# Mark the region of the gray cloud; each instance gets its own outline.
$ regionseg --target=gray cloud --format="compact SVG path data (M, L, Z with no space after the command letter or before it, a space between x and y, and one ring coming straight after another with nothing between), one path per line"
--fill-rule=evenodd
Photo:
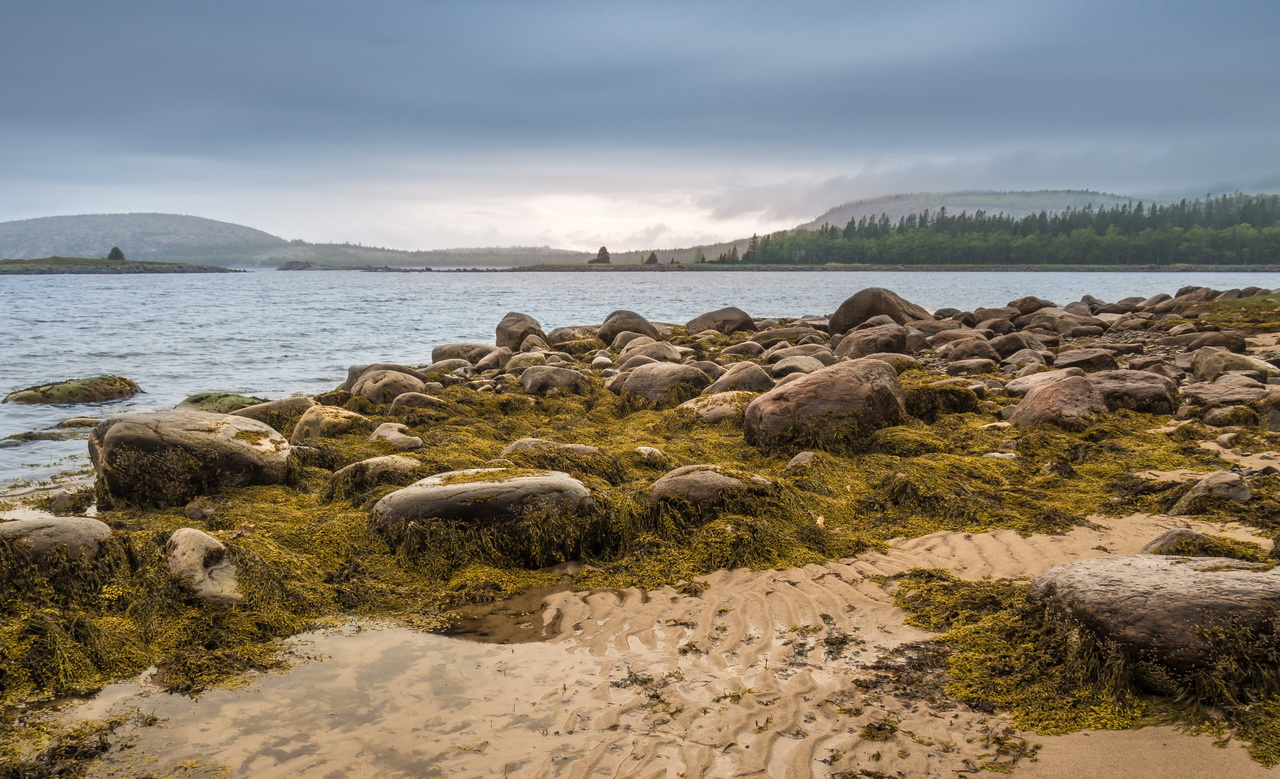
M270 228L271 221L301 236L370 229L365 239L428 246L447 240L587 238L606 227L573 227L574 214L513 207L512 198L570 198L618 211L608 237L625 242L719 234L758 222L762 230L806 220L839 202L901 191L1072 186L1140 193L1183 191L1235 181L1274 181L1280 164L1273 128L1280 124L1280 90L1274 78L1274 31L1280 27L1280 5L1262 0L1035 3L995 0L958 4L936 0L872 8L843 2L655 2L632 4L555 0L383 0L358 5L330 0L193 4L137 0L57 0L6 9L6 45L0 48L0 165L10 186L0 196L0 220L69 212L205 209L202 214ZM475 217L474 233L458 227L458 208ZM510 223L479 228L485 215Z

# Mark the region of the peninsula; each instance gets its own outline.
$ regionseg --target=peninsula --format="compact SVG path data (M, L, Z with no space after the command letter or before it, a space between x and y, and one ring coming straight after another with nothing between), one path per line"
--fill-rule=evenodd
M106 274L201 273L223 273L244 272L212 265L120 260L66 257L48 257L40 259L16 259L0 260L0 275Z

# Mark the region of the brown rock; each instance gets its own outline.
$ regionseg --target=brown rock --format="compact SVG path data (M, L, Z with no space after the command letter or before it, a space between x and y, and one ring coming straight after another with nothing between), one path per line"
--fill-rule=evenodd
M753 445L769 447L808 442L841 448L857 447L863 444L868 434L876 429L899 424L905 419L904 394L894 369L886 363L872 359L860 359L840 363L800 377L761 395L747 406L744 416L746 440Z

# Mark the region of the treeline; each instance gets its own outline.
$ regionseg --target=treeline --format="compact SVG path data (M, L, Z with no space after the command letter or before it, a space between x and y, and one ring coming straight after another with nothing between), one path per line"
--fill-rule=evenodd
M944 209L907 216L893 222L885 215L851 220L843 229L829 224L817 230L790 230L752 239L744 251L731 250L711 262L733 264L791 264L862 263L892 265L930 264L989 265L1079 264L1084 265L1221 265L1280 264L1280 195L1255 196L1237 194L1167 205L1128 204L1098 209L1090 207L1018 217L983 212L951 214Z

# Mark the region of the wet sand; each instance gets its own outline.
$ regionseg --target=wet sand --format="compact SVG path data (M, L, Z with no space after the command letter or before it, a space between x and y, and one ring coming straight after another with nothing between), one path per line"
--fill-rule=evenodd
M548 639L498 645L374 625L294 638L299 653L324 656L239 689L209 691L195 701L134 683L116 684L79 710L85 717L132 708L160 716L161 723L134 731L135 747L114 753L96 769L96 776L129 776L145 771L213 776L812 777L871 771L906 777L955 776L992 758L991 737L1023 737L1042 746L1036 762L1022 759L1016 773L1029 777L1152 776L1272 776L1235 744L1216 749L1211 740L1161 728L1048 737L1015 733L1001 717L967 710L929 686L942 676L925 670L914 689L880 679L876 669L901 668L921 660L917 643L932 634L906 625L880 578L915 567L942 567L968 579L1031 577L1061 562L1108 553L1130 554L1168 528L1178 526L1258 541L1247 529L1162 516L1132 515L1059 536L1023 536L1003 530L979 534L939 533L900 542L887 552L784 571L722 571L703 578L706 588L696 596L671 589L549 593L541 613L516 612L507 640L521 639L520 630ZM883 741L863 738L865 726L879 724Z

